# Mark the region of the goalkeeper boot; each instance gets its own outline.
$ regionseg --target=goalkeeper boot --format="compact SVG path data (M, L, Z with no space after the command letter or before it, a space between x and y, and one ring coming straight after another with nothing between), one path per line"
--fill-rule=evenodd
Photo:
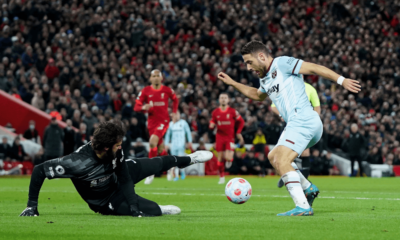
M307 209L302 208L298 206L295 206L297 207L287 212L283 213L277 214L277 216L312 216L313 214L313 209L311 207Z
M181 213L181 209L179 207L171 205L159 205L160 208L162 212L162 215L176 215Z
M319 189L313 184L312 184L305 190L304 191L305 195L310 206L312 206L313 202L318 195L319 193Z
M204 150L200 150L188 155L191 159L191 163L189 164L203 163L209 161L213 156L212 152Z
M150 175L152 176L148 176L145 180L144 184L148 185L152 183L154 179L154 175Z

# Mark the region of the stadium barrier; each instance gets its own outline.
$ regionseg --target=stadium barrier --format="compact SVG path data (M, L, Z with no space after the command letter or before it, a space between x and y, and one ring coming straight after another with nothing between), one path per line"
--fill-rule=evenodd
M16 98L0 89L0 109L2 113L0 117L0 125L4 127L7 123L11 123L12 126L17 134L22 134L28 129L30 120L35 120L35 126L42 140L43 139L44 129L49 125L51 120L51 116L45 112L40 110L25 102L21 100ZM58 120L58 125L62 128L66 128L66 123ZM72 128L76 131L78 129Z

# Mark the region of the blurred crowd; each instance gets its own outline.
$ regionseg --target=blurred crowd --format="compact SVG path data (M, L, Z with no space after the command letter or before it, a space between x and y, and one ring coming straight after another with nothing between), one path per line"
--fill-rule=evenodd
M0 89L66 122L68 126L77 128L71 150L89 139L97 123L115 118L123 121L128 130L126 138L130 141L147 141L146 116L133 111L135 100L142 88L149 84L148 80L152 69L160 69L164 77L163 84L172 87L179 97L182 116L190 125L195 142L214 142L215 134L208 129L211 112L216 106L219 93L228 92L231 101L230 105L239 111L245 121L243 136L247 144L252 144L258 134L264 136L266 144L275 144L286 124L270 110L271 101L254 102L217 80L217 73L223 71L238 81L256 87L260 86L258 77L247 71L240 54L241 47L250 40L259 40L265 43L274 57L287 55L323 65L346 77L359 80L363 90L358 94L353 94L323 78L316 76L306 76L305 80L317 89L321 102L321 115L324 125L324 135L320 142L313 150L321 159L323 150L345 155L349 153L348 141L355 133L350 130L350 124L357 123L357 132L365 140L360 148L362 157L372 163L400 164L400 21L400 1L288 0L256 0L252 1L230 0L213 1L201 0L138 0L134 1L120 0L35 0L0 0ZM42 141L45 155L53 156L46 152L46 143ZM69 137L66 133L62 141Z

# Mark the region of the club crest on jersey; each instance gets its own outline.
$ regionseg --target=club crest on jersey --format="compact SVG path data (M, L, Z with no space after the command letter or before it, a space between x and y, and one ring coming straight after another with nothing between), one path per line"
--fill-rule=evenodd
M275 79L277 75L277 73L276 68L272 73L271 75L273 79Z
M164 93L162 93L161 96L161 98L164 98Z
M269 95L270 95L275 92L278 93L279 91L279 84L276 84L278 85L273 86L267 90L269 91L265 92Z

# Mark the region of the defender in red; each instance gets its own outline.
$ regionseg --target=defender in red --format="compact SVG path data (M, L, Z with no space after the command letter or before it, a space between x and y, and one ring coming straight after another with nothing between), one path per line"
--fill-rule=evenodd
M232 164L234 152L235 135L239 139L239 143L243 145L244 141L241 132L244 126L244 120L236 110L228 106L229 100L229 96L225 93L220 93L219 100L220 106L212 112L212 118L209 125L210 129L214 129L215 126L217 126L216 140L216 150L218 153L218 166L220 174L220 179L218 183L223 185L225 182L224 174L225 168L224 161L226 161L228 167ZM237 130L234 129L237 124Z
M170 120L168 111L169 99L173 101L173 114L177 114L177 110L179 101L176 95L172 89L161 84L163 79L161 71L156 69L151 72L150 81L151 85L144 88L138 95L134 109L134 111L148 113L148 129L150 137L149 143L150 147L149 158L153 158L162 153L164 149L163 142L163 137L167 131ZM145 179L145 184L149 184L154 180L154 175L153 175Z

